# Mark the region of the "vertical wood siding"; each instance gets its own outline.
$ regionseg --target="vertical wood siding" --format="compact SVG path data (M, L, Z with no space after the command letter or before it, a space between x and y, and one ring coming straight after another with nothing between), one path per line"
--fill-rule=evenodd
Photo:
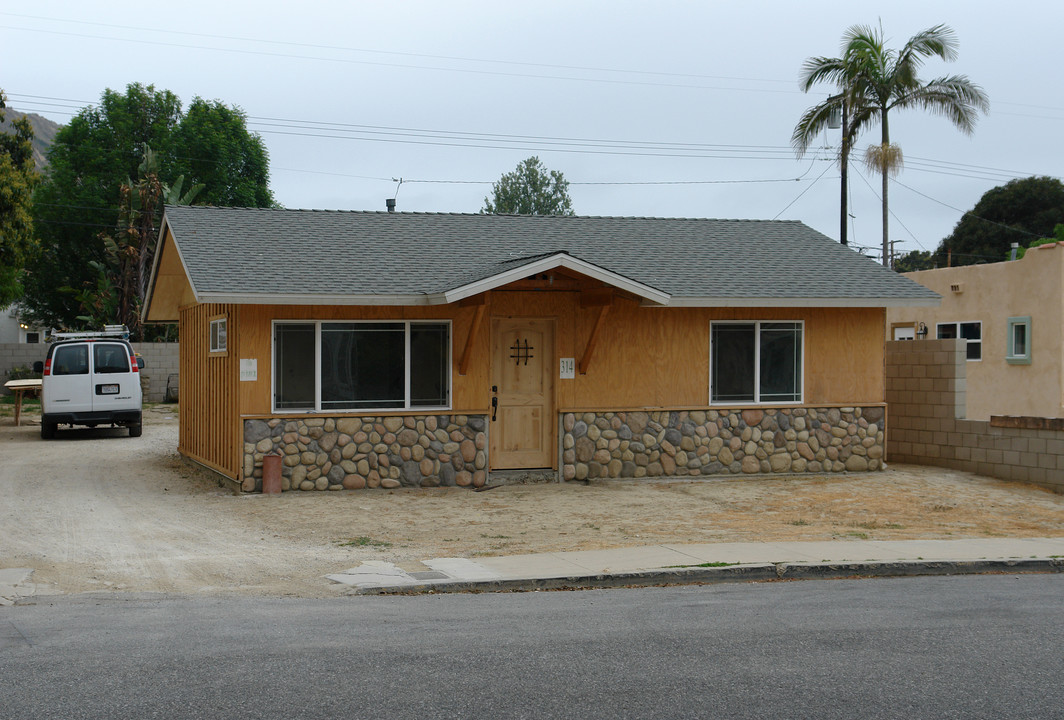
M703 407L708 405L710 323L715 320L799 320L804 322L804 405L878 404L884 401L883 329L885 312L883 308L664 308L642 307L636 301L618 298L604 321L587 374L554 383L557 409L594 409ZM489 413L491 394L491 317L540 317L556 319L555 356L551 361L556 373L558 357L581 358L598 316L598 307L581 307L577 292L510 292L492 291L482 327L471 350L471 360L467 375L459 375L458 366L477 308L469 307L242 306L239 346L243 357L258 359L258 380L239 383L240 413L257 417L271 414L271 321L275 319L452 319L452 408L459 412ZM236 328L230 319L230 337L236 342Z
M239 307L234 305L204 304L181 309L180 334L181 415L179 449L182 454L235 480L239 474L243 445L239 430L239 409L237 404L239 388ZM210 319L218 316L227 316L227 353L209 353Z

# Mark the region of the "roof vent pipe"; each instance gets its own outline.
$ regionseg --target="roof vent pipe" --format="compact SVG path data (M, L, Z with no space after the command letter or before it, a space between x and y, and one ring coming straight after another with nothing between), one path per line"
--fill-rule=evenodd
M1012 242L1011 245L1010 261L1015 261L1017 257L1018 250L1019 244L1018 242Z
M386 198L386 205L388 213L394 213L396 205L396 200L393 198Z

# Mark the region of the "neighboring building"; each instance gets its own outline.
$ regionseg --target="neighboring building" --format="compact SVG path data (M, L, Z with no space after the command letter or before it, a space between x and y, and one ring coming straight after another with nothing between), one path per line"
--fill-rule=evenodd
M15 305L0 310L0 344L7 343L43 343L45 339L45 330L20 320Z
M888 339L899 340L917 338L936 339L965 338L967 349L967 373L966 386L967 418L988 421L991 415L1064 417L1064 248L1064 242L1030 248L1023 259L1014 261L912 272L904 275L943 296L939 307L888 309Z
M341 212L169 206L166 211L144 312L145 322L180 322L182 397L179 451L251 491L260 488L264 455L282 454L284 490L484 484L491 470L538 468L568 479L777 472L829 472L880 468L885 449L884 325L887 306L934 305L939 296L797 222L723 220Z

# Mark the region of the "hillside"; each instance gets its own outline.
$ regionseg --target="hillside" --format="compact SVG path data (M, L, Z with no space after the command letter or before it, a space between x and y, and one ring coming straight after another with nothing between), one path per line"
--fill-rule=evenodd
M13 133L12 123L20 117L26 117L29 121L34 133L33 148L34 159L38 169L43 169L47 164L47 153L53 142L60 125L39 115L32 113L24 113L8 108L2 110L5 116L4 122L0 122L0 132Z

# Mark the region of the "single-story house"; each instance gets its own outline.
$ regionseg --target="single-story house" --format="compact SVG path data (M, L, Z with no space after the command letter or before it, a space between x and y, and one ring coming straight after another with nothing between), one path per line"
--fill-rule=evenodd
M1056 418L1064 415L1064 243L1053 243L1028 249L1024 258L1012 261L911 272L904 275L943 297L938 307L891 307L888 311L888 340L963 338L967 355L965 386L967 419L989 420L992 415L1028 416Z
M543 469L561 479L868 470L881 467L885 451L884 333L887 307L936 304L939 296L797 222L731 220L320 211L167 206L143 315L145 322L180 322L182 399L179 452L251 491L260 488L264 455L283 455L283 488L301 490L440 485L481 486L499 469Z

